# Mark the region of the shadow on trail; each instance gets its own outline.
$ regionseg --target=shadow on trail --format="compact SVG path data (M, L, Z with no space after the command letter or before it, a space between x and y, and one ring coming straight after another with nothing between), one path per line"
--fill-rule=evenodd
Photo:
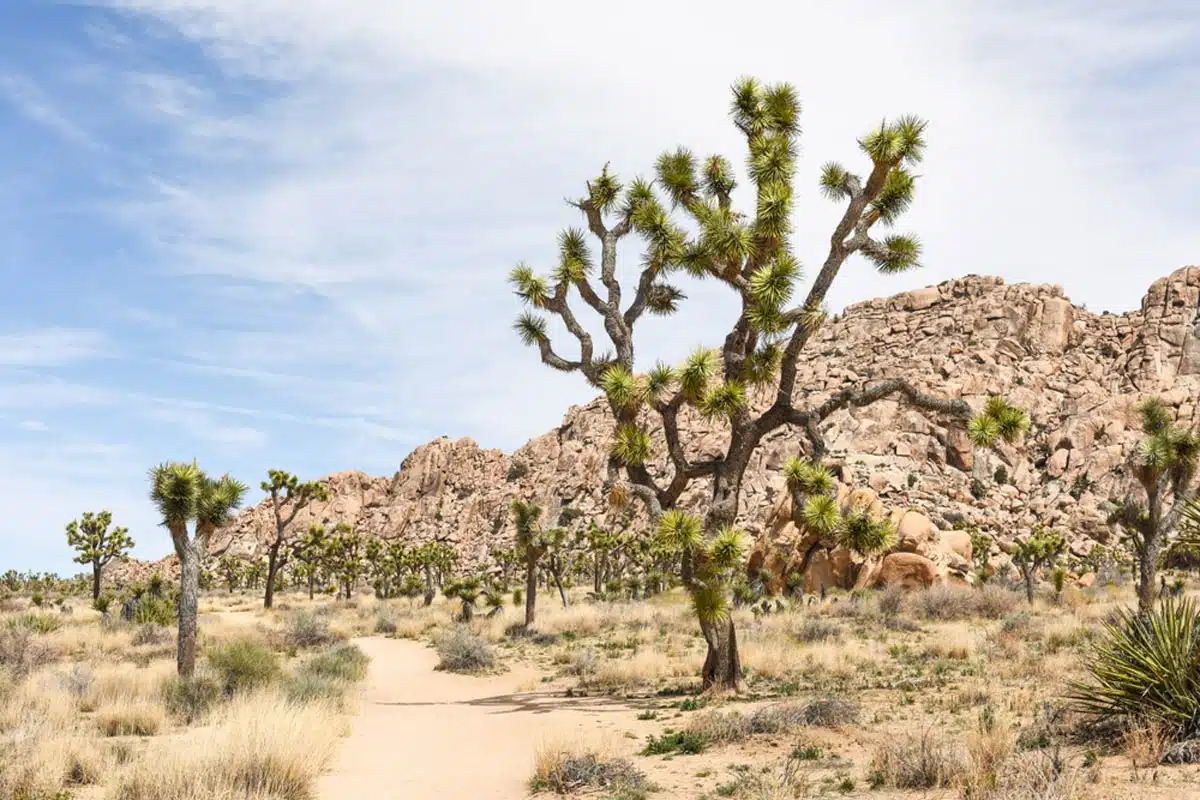
M471 707L491 709L493 714L504 714L523 713L542 714L565 710L584 711L598 713L611 713L631 710L655 708L658 701L654 698L626 698L602 696L569 697L562 692L531 692L527 693L515 693L468 700L442 701L377 701L371 705L402 707Z

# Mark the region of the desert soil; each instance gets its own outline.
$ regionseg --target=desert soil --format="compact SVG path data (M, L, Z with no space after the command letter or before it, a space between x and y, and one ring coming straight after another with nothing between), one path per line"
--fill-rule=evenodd
M540 742L562 738L593 739L608 733L627 739L617 731L633 714L628 706L609 698L566 698L559 692L517 690L538 681L540 673L533 669L517 669L497 676L473 677L434 671L438 655L423 643L400 639L362 638L353 641L372 658L359 711L331 769L318 786L322 800L342 800L349 797L412 798L521 800L529 796L526 785L533 768L533 757Z

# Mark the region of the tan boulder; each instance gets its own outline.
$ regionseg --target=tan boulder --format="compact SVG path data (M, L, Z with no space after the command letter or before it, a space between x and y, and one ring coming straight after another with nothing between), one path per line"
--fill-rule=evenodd
M933 562L923 556L912 553L901 552L888 554L883 558L866 583L869 588L882 588L892 586L898 586L905 589L926 588L935 584L939 579L938 568Z
M913 553L918 552L937 540L940 533L935 524L927 517L915 511L906 511L900 516L899 520L895 523L898 541L897 550Z

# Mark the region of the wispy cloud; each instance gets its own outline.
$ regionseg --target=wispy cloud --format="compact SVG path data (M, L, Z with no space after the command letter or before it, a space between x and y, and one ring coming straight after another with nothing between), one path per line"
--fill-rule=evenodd
M0 366L11 367L39 367L56 366L104 355L109 347L105 336L101 331L58 328L49 328L8 334L0 333Z
M0 96L27 118L75 144L94 150L103 149L103 145L61 111L36 83L24 76L12 74L0 74Z

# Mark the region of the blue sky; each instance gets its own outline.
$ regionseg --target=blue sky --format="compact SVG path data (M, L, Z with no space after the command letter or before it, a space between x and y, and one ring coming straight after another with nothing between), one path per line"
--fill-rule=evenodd
M1138 4L1099 2L744 2L735 17L715 1L609 2L598 17L549 0L378 3L361 0L120 0L64 3L8 0L0 5L0 477L10 499L0 531L0 567L73 570L61 530L79 512L107 507L133 531L139 556L158 557L169 548L145 497L145 471L159 460L193 458L255 484L269 467L287 468L309 478L350 467L389 475L416 445L443 434L509 450L557 423L567 406L590 396L576 377L547 373L508 331L517 309L503 278L517 259L548 267L557 230L578 220L563 202L607 161L624 177L646 172L659 151L677 144L742 158L735 132L726 120L727 85L741 73L796 83L805 102L797 249L804 262L816 262L836 211L812 190L820 163L831 158L855 163L854 139L884 115L918 112L932 122L920 197L906 224L927 244L924 270L886 279L852 263L834 294L835 305L976 273L1061 284L1075 301L1116 311L1136 307L1151 280L1200 258L1198 171L1200 34L1190 0ZM705 340L731 307L716 287L698 285L675 324L648 326L640 357L673 360Z

